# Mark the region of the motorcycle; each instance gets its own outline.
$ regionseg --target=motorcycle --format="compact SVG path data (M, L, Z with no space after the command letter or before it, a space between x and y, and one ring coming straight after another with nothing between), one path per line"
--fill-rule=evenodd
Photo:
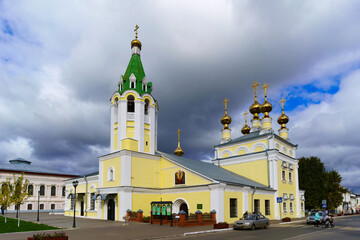
M334 226L334 221L332 217L331 216L327 216L323 221L322 219L322 224L323 228L329 228L329 227L333 228Z

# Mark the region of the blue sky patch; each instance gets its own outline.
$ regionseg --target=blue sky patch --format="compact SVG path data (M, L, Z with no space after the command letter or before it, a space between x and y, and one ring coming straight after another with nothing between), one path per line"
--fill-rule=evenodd
M14 31L12 27L11 27L9 23L6 19L2 19L2 32L9 35L14 36Z
M328 80L330 84L326 85L321 84L321 81L325 81L323 80L315 79L313 82L302 86L294 86L288 89L287 88L287 93L285 109L288 111L291 111L297 108L305 108L312 104L318 104L322 102L327 95L332 95L336 94L339 90L341 80L341 76L337 75Z

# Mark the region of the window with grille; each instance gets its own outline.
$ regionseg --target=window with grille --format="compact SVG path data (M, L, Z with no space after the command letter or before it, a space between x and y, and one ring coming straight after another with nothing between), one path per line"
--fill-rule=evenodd
M237 217L237 199L231 198L230 199L230 217L232 217L230 218Z
M62 196L65 196L66 188L64 185L62 188Z
M265 200L265 215L270 215L270 200Z
M33 185L29 185L28 188L28 192L31 197L33 194Z
M51 186L51 196L56 196L56 187L55 186Z
M286 181L286 174L284 170L282 172L282 180L285 181Z
M46 186L42 185L40 187L40 196L44 196L45 194L45 187Z
M254 211L259 214L260 212L260 200L259 199L255 199L254 202Z
M90 200L91 198L90 203L90 210L95 210L95 198L94 200L95 193L91 193Z
M287 211L287 209L286 202L283 202L283 212L286 213Z

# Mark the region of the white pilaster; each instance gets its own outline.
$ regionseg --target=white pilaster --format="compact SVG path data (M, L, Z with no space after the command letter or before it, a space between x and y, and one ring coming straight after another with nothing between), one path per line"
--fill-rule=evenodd
M217 222L224 222L224 190L226 186L226 184L220 183L221 184L211 185L209 186L210 190L210 208L211 210L215 209L216 211L216 216Z
M299 167L297 163L294 169L295 170L295 174L294 178L295 176L296 186L296 192L295 201L297 213L297 217L299 218L301 217L300 208L300 203L299 188L299 184L298 171L298 167Z
M131 186L131 155L130 155L124 154L126 155L121 156L121 186Z
M102 183L103 179L103 162L101 161L99 161L99 187L100 189L103 185L103 181Z
M124 222L123 217L126 216L126 210L128 209L133 210L132 207L132 194L133 188L131 187L125 187L118 192L119 198L119 220Z
M247 210L249 214L250 213L249 208L249 194L250 188L248 187L244 187L243 196L243 212L245 213Z
M144 102L137 100L135 100L135 119L134 117L135 123L135 134L134 138L138 141L138 151L140 152L144 152L144 138L142 137L141 139L141 135L143 136L144 134ZM142 126L141 124L142 122ZM141 133L142 131L142 135Z
M280 220L281 216L280 210L279 207L279 203L277 203L278 191L276 191L274 197L274 205L275 203L274 210L275 212L274 217L275 219Z
M156 142L155 137L156 126L155 111L155 107L150 105L148 110L150 125L150 152L151 154L155 154L155 146Z

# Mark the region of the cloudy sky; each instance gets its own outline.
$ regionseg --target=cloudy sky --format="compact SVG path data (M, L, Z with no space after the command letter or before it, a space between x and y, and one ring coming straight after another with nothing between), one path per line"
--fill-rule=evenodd
M186 157L197 159L212 159L213 153L212 146L220 143L222 126L219 121L225 111L222 102L226 96L229 100L229 114L233 120L230 126L233 138L240 136L244 119L242 114L253 103L253 93L250 87L254 81L269 83L268 97L274 108L270 114L274 121L273 128L277 131L279 126L276 122L281 110L279 102L282 96L287 100L285 110L290 119L288 126L291 142L299 145L297 156L319 156L329 170L334 169L340 172L343 178L343 185L360 193L360 110L358 105L360 96L360 1L354 1L132 1L26 1L0 0L0 164L7 164L8 160L20 157L30 160L35 165L81 174L97 171L98 167L97 157L109 152L110 97L116 89L120 75L124 73L131 55L130 43L134 36L134 25L139 24L139 39L143 42L142 61L148 80L153 82L153 95L159 102L159 117L158 150L172 153L177 145L176 128L182 129L182 146ZM261 91L259 101L263 102L263 95Z

